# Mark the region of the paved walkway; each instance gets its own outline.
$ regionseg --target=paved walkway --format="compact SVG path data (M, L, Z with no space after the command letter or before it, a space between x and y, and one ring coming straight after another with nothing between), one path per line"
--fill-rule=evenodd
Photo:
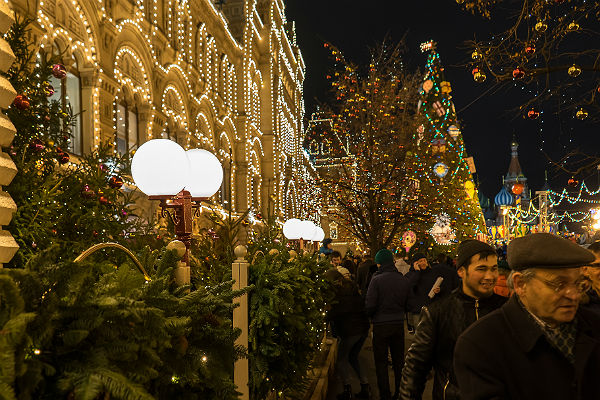
M365 342L359 356L362 368L365 368L371 388L372 394L372 400L379 400L379 394L377 385L374 362L372 348L371 338L369 337ZM339 378L336 373L329 384L327 400L336 400L336 395L342 392L343 386ZM427 383L422 400L431 400L431 394L433 381L431 378ZM360 390L360 383L357 377L354 377L352 381L352 386L355 393ZM405 352L409 347L412 339L412 335L405 331ZM393 375L393 371L390 364L389 371L390 383L392 387L394 380ZM393 393L393 387L391 389Z

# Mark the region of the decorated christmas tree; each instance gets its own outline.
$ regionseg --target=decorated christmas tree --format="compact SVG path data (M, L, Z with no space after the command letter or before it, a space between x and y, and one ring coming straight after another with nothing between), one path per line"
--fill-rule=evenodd
M425 118L423 124L418 126L413 135L411 151L407 153L406 163L409 180L405 196L409 200L418 204L418 208L427 213L428 217L423 222L416 221L410 226L417 234L417 243L427 247L443 247L436 250L447 251L448 247L468 238L476 238L485 232L485 223L478 200L477 191L471 174L475 170L471 159L466 152L451 94L451 85L444 77L444 70L433 41L421 45L422 51L428 53L425 75L420 90L421 98L419 111Z
M65 79L67 72L54 56L35 49L25 39L29 37L27 21L17 21L6 35L6 39L15 53L16 60L6 75L18 94L6 113L18 131L9 152L18 170L17 174L7 189L17 206L17 211L8 228L19 245L19 250L9 266L22 267L36 253L51 246L59 246L63 251L56 253L60 259L71 260L92 244L107 241L125 242L134 230L134 224L128 204L132 203L133 191L122 189L129 162L128 157L115 156L111 143L102 145L86 156L75 157L67 151L70 147L74 122L78 115L73 115L69 103L51 99L57 88L52 86L51 81Z

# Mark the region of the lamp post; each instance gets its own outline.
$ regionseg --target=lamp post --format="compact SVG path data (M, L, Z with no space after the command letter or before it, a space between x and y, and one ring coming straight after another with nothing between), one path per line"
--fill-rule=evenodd
M215 194L221 185L223 177L222 167L218 159L211 153L202 149L194 149L186 151L176 142L166 139L154 139L143 144L134 154L131 167L133 180L138 188L147 195L150 200L159 200L162 216L168 215L174 224L177 238L185 244L186 249L182 261L184 270L177 274L178 284L190 284L190 273L189 250L191 245L192 227L192 220L195 213L200 209L201 201L205 201Z
M321 242L324 238L324 232L322 228L316 225L311 221L292 218L292 219L286 221L283 226L283 232L285 237L289 240L298 240L300 245L300 249L304 250L304 241Z

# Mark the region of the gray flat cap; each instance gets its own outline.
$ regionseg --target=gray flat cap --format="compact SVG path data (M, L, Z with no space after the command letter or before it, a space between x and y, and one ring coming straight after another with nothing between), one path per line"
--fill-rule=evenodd
M591 264L595 260L595 256L591 252L568 240L549 233L536 233L514 239L509 243L507 253L507 260L510 268L517 271L529 268L546 268L550 269L569 268L573 268Z

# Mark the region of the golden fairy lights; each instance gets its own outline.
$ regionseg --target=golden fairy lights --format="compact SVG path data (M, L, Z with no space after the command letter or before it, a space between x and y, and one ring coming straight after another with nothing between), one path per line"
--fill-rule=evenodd
M317 175L300 148L300 140L303 130L304 105L302 91L305 72L304 60L297 46L294 28L287 25L283 1L271 2L269 11L259 15L255 0L243 1L244 12L242 37L236 40L225 10L220 10L211 2L204 2L200 14L189 0L166 0L165 11L157 0L134 0L127 10L104 0L72 0L58 4L53 0L41 0L36 17L41 30L41 48L61 42L61 49L67 49L66 57L77 55L77 68L86 74L81 84L90 86L90 96L84 98L82 108L89 111L91 133L87 131L91 148L98 147L104 140L114 140L118 122L117 107L127 96L127 104L141 119L137 124L141 142L159 136L167 129L172 133L185 133L182 143L187 148L198 145L215 152L222 161L232 159L231 172L237 180L244 180L242 185L232 182L230 189L234 198L242 186L247 191L247 204L237 204L242 209L253 204L264 205L266 196L273 200L277 217L284 218L289 195L302 197L303 207L311 209L318 207L318 200L303 196L305 189L294 180L309 181ZM243 146L243 150L230 152L230 146ZM92 18L86 10L97 10L99 15ZM248 162L248 168L240 169L236 164ZM100 24L107 34L100 36ZM275 155L265 154L263 146ZM65 21L58 21L62 11ZM267 164L272 171L265 170L265 160ZM238 171L245 176L236 176Z

